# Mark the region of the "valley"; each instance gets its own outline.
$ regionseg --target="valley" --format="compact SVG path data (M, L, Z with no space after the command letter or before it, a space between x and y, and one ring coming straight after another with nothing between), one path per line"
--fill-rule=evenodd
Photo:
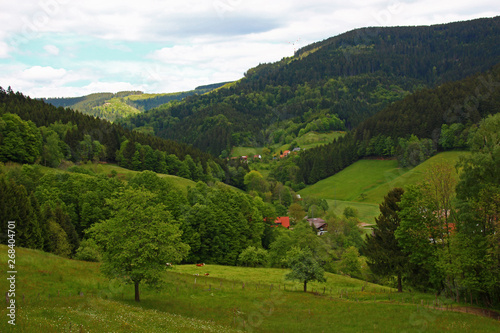
M15 304L16 325L0 319L0 332L138 332L419 332L423 331L492 332L500 330L500 85L500 16L425 26L358 28L294 50L294 55L250 68L237 80L206 85L175 93L147 93L137 90L95 93L72 98L34 98L0 87L0 226L0 260L9 265L11 279L0 279L0 289L6 291L6 305ZM159 59L173 50L164 48L148 58ZM2 307L0 317L12 316L12 308ZM58 53L54 45L43 48Z

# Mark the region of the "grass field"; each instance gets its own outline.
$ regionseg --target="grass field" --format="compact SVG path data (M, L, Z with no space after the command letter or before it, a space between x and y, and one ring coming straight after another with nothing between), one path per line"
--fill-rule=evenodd
M346 132L340 131L335 131L333 132L323 133L313 132L309 132L298 138L294 139L297 143L298 147L302 149L308 149L332 142L337 138L344 136ZM287 150L291 144L286 144L278 147L276 144L273 148L275 153L279 153L281 151Z
M259 332L392 332L451 331L494 332L500 330L500 323L496 320L469 314L438 310L434 307L435 295L408 292L397 294L387 288L342 276L328 274L326 283L311 283L308 288L314 292L303 293L301 283L283 280L287 270L275 269L233 267L210 265L199 267L192 265L178 266L164 275L165 285L158 290L141 286L141 303L135 303L133 286L107 280L99 274L99 264L69 260L38 251L16 248L16 296L16 327L9 326L6 306L0 307L0 332L228 332L242 331ZM459 305L440 297L437 305L442 308ZM0 261L7 264L7 247L0 244ZM1 290L7 291L9 287L6 272L0 282Z
M98 174L105 174L109 175L112 171L116 171L118 177L125 180L132 178L136 174L141 172L139 171L135 171L123 168L115 164L84 164L81 166ZM161 178L167 179L180 188L186 190L188 186L194 187L197 184L193 181L185 178L179 177L173 175L161 174L156 174Z
M99 174L111 175L112 171L115 171L119 179L126 181L130 179L135 175L141 172L127 169L121 167L115 164L102 164L90 163L88 164L81 164L80 166L93 172ZM189 186L193 187L197 184L194 181L180 177L164 174L156 174L162 178L167 179L182 190L187 192L187 187ZM41 166L39 166L42 172L42 173L55 172L68 172L63 168L52 168ZM17 163L12 163L8 162L3 167L6 172L14 169L18 169L23 166Z
M350 207L355 208L358 212L358 217L360 221L366 223L371 224L375 224L374 218L380 214L379 208L378 204L367 203L363 203L351 201L347 201L326 199L329 206L329 210L333 212L338 216L342 216L343 212L346 207Z
M303 196L310 196L328 200L330 207L336 207L332 210L339 216L345 207L350 206L358 209L360 216L360 221L368 223L374 223L373 218L379 214L378 206L383 200L384 196L394 187L404 187L410 184L417 184L432 165L442 161L455 165L458 160L460 155L466 154L466 152L451 151L440 153L432 157L423 163L412 169L399 168L396 160L384 160L366 159L358 161L335 175L320 181L298 192Z
M325 133L309 132L300 137L295 139L297 146L303 149L308 149L324 144L330 143L335 139L345 135L345 132L339 131L335 131L333 132ZM231 157L248 156L253 156L258 154L262 154L263 147L246 147L241 146L237 147L234 147L231 152ZM286 144L282 145L274 145L270 147L272 150L271 154L279 154L280 151L284 151L290 148L290 144Z
M231 156L234 157L247 156L251 158L255 155L262 154L262 152L263 148L247 147L234 147L231 153Z
M384 184L398 176L399 171L405 174L406 170L400 170L396 160L360 160L331 177L322 180L298 192L304 196L311 196L324 199L348 201L361 201L360 195L376 188L382 184ZM378 198L369 198L375 200L364 200L365 202L374 203L378 203Z
M423 163L412 169L399 168L396 160L384 160L366 159L358 161L335 175L320 181L300 191L300 195L306 195L324 199L350 201L377 204L381 203L384 197L391 188L398 187L403 187L409 184L415 184L422 180L423 175L428 171L431 166L439 162L445 162L455 165L460 155L465 154L464 152L443 152L432 157Z

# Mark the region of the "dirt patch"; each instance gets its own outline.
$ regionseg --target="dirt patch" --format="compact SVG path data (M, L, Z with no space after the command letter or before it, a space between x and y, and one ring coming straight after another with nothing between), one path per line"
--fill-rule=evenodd
M488 309L483 309L479 308L462 306L457 306L459 307L441 307L437 308L437 309L445 311L451 311L455 312L468 313L476 315L495 319L496 320L500 320L500 314L496 311Z

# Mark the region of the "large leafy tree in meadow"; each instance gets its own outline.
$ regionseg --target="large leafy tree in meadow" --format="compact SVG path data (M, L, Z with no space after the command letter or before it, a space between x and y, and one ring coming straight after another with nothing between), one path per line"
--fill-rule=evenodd
M181 241L181 232L178 224L163 204L158 201L153 193L140 189L127 188L116 198L108 200L107 204L115 209L111 218L90 227L90 233L101 247L103 252L101 269L104 274L111 278L117 278L134 284L135 290L135 301L140 302L139 286L141 282L151 285L157 285L161 280L161 274L166 268L166 263L180 262L188 253L190 247Z
M293 247L287 254L288 258L287 261L289 266L292 271L284 277L288 280L298 280L302 282L304 287L304 292L307 292L307 283L311 281L326 282L326 279L324 275L325 272L318 261L314 257L312 251L308 248L303 248Z
M364 252L368 259L368 264L372 271L376 274L384 276L393 275L397 275L398 292L402 292L402 278L405 272L408 261L408 255L404 253L395 236L395 232L400 224L400 218L398 214L400 210L398 205L404 192L403 188L394 188L384 197L384 202L380 204L380 215L375 219L376 225L373 230L373 235L367 235L364 246Z

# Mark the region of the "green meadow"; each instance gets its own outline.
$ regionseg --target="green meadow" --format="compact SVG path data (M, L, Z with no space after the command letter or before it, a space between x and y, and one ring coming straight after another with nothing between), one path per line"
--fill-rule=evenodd
M86 169L93 171L94 173L101 174L111 175L114 170L117 176L121 179L126 180L130 179L141 171L135 171L123 168L115 164L97 164L93 163L91 164L82 164L81 166ZM194 187L196 184L194 181L184 178L172 175L163 174L157 173L158 177L162 178L167 179L175 185L182 189L186 190L188 186Z
M313 131L311 131L299 137L294 139L294 140L301 149L308 149L333 142L336 139L345 135L345 132L341 131L336 131L325 133L320 133ZM290 144L286 144L281 146L276 146L274 147L276 154L289 148Z
M140 172L141 171L135 171L123 168L115 164L86 163L78 166L98 174L102 174L110 176L116 171L116 177L122 180L127 181ZM166 179L187 193L187 187L189 186L193 187L197 184L194 181L184 178L172 175L163 174L157 173L158 177ZM43 174L57 172L59 173L68 172L67 169L74 165L69 166L67 165L59 168L51 168L42 166L38 166ZM13 170L21 168L22 166L16 163L6 163L3 167L7 172Z
M424 331L435 332L447 331L492 332L500 330L500 324L497 320L481 316L445 310L458 310L464 306L434 295L410 292L399 294L388 288L343 276L328 273L326 283L308 283L308 293L303 293L301 283L283 279L288 270L278 269L234 267L207 265L200 267L193 265L176 266L164 274L164 285L158 289L141 286L141 302L135 303L133 286L104 278L99 272L99 264L65 259L54 255L28 249L16 248L16 281L15 285L16 317L16 326L9 325L6 306L0 307L0 332L235 332L239 331L260 332L420 332ZM0 261L7 263L7 246L0 244ZM9 287L5 270L0 283L2 290L7 291Z
M421 164L411 169L398 167L398 162L393 159L388 160L366 159L358 161L336 174L307 187L299 192L302 196L310 196L327 200L330 206L336 214L341 214L345 207L350 206L358 209L361 221L368 223L373 223L373 217L378 216L378 205L382 202L385 195L394 187L404 187L410 184L416 184L421 181L426 172L435 164L443 161L454 165L458 162L459 156L468 153L457 151L450 151L437 154Z
M247 156L251 158L255 155L259 154L263 154L262 153L263 148L247 147L234 147L231 153L231 156L234 157Z
M337 138L341 137L346 134L342 131L337 131L325 133L320 133L311 131L294 140L301 149L308 149L332 142ZM247 156L251 157L258 154L262 154L263 147L247 147L242 146L238 147L234 147L231 152L231 157ZM285 144L281 145L275 144L270 147L272 150L272 154L278 154L282 151L288 150L291 144Z

